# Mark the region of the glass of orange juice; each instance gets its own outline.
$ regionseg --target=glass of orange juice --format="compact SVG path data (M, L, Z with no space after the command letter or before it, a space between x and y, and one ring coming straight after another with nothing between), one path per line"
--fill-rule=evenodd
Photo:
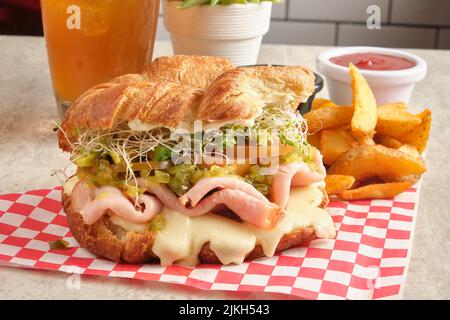
M70 104L85 91L96 84L104 82L116 76L129 73L140 73L144 65L151 61L156 31L160 0L41 0L41 7L48 57L54 92L61 118Z

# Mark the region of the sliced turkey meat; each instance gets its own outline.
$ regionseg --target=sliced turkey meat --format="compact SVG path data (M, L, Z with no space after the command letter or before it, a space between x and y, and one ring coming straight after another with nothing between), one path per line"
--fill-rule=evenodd
M199 186L199 192L193 192L189 195L194 195L195 200L191 200L191 204L195 203L195 207L187 208L166 185L147 183L140 181L146 188L148 192L156 196L169 208L191 217L203 215L210 212L213 212L219 207L225 206L243 220L260 228L269 228L275 226L284 213L278 206L272 203L255 189L254 191L245 192L242 190L252 190L237 182L235 183L240 187L236 189L222 189L215 192L201 200L200 194L207 195L209 191L215 190L220 186L226 185L230 186L234 184L226 179L221 181L219 178L204 178L207 179L214 179L215 184L205 181ZM197 187L196 183L191 190ZM236 178L231 178L237 180Z
M273 178L273 183L270 192L270 199L280 207L284 209L288 203L291 186L298 187L306 186L318 182L323 181L326 175L326 170L322 163L322 155L316 150L312 159L314 163L318 165L318 171L314 170L304 162L297 162L281 165Z
M101 218L107 210L111 210L115 214L129 221L137 223L145 223L151 220L157 214L163 210L163 203L155 196L143 194L137 198L137 203L140 207L136 208L130 201L118 188L107 186L96 188L91 188L84 182L80 180L74 188L71 196L74 209L81 213L86 223L90 225L93 224Z
M210 192L217 189L228 189L239 190L251 196L263 201L268 201L268 199L255 188L250 184L246 182L235 177L212 177L210 178L204 178L198 181L189 191L179 198L180 203L185 206L188 205L194 207Z

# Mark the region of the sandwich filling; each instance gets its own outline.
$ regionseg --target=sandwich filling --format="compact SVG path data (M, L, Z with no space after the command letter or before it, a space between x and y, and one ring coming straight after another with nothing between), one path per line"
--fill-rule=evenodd
M241 263L256 245L261 245L265 256L273 256L282 236L301 228L312 228L316 236L322 238L335 237L334 223L326 210L320 208L324 195L321 189L326 174L320 153L306 142L306 124L298 112L282 106L268 106L263 113L246 126L242 123L223 124L219 129L206 125L207 130L185 130L180 133L174 129L133 122L123 123L108 131L80 130L77 141L71 143L72 159L78 167L76 176L68 180L64 186L64 192L71 196L72 208L81 214L86 224L93 225L105 218L124 232L157 232L152 250L160 259L163 265L178 263L192 265L197 263L197 256L206 243L223 264Z
M198 254L205 244L209 244L210 248L223 264L242 263L257 244L261 245L264 255L269 257L274 255L280 241L284 235L302 228L312 228L317 238L333 238L335 234L334 223L326 210L319 207L324 196L320 188L325 185L322 181L305 186L291 188L284 215L274 227L268 228L261 228L246 222L240 222L230 218L210 212L196 216L190 216L166 206L152 219L145 223L141 223L139 218L145 214L137 211L135 218L130 218L120 210L114 211L109 211L110 222L128 232L134 232L142 234L151 231L158 232L151 250L160 258L161 265L168 266L175 263L191 266L198 264ZM64 193L71 195L75 211L79 209L85 220L91 222L85 211L79 201L80 194L78 188L82 184L75 175L64 186ZM111 197L110 201L116 201Z

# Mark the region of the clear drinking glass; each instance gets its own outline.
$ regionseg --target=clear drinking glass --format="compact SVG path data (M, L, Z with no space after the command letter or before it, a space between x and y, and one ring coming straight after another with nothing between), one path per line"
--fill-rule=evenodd
M156 32L160 0L41 0L42 17L47 47L48 58L55 97L57 101L59 114L62 118L70 103L93 85L107 81L116 76L129 73L140 73L144 65L151 61Z

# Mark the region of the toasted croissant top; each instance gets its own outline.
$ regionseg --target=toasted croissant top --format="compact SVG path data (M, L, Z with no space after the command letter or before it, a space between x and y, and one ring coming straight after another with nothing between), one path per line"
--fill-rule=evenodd
M142 74L130 74L115 78L106 83L94 86L72 103L59 130L59 146L66 151L70 151L70 142L75 141L81 129L109 130L127 121L136 120L155 126L174 128L180 126L183 121L192 121L196 119L211 123L217 122L222 123L253 119L261 114L265 106L273 104L285 105L294 109L311 95L314 89L314 74L307 68L295 66L279 67L245 67L229 69L231 65L225 59L210 57L175 56L156 59Z
M180 85L169 81L149 82L145 76L135 74L123 76L114 79L107 83L97 85L90 89L75 101L69 108L59 131L59 147L66 151L70 151L70 142L75 140L81 129L93 129L108 130L123 122L138 119L143 122L156 124L162 127L174 128L182 121L185 115L195 113L203 93L201 90L192 87Z
M156 81L165 80L205 90L214 80L224 72L235 68L231 61L225 58L218 57L200 56L176 55L174 56L165 56L157 58L147 67L144 69L143 73L151 82Z
M259 66L255 67L244 67L231 70L224 73L212 83L206 92L200 104L197 114L198 118L209 122L247 120L253 119L262 113L265 106L270 105L285 105L293 109L297 108L299 104L304 102L314 93L314 82L315 76L309 69L298 66L270 66Z

